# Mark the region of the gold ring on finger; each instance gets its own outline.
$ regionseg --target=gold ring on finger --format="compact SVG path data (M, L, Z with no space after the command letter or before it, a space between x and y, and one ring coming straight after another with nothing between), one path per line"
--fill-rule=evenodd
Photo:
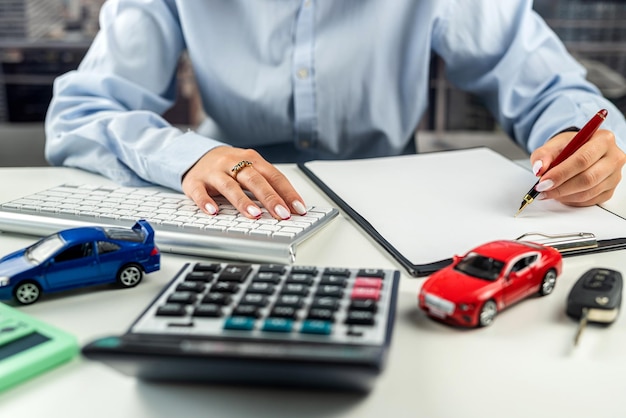
M253 165L253 163L247 160L243 160L233 166L231 170L232 177L236 179L238 173L245 168Z

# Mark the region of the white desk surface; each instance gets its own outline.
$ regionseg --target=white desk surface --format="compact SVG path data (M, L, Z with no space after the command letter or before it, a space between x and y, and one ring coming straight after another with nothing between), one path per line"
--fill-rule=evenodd
M606 329L588 326L575 350L572 343L577 324L564 314L566 296L577 278L591 267L603 266L626 272L626 254L622 251L565 258L564 269L553 294L543 298L530 298L501 313L492 326L481 329L455 329L428 319L417 307L416 298L423 279L411 278L402 272L395 329L387 367L369 394L362 394L250 387L148 383L127 377L100 363L78 357L64 365L0 394L0 416L14 418L31 417L186 417L360 417L464 417L626 417L626 314L621 314L613 325ZM77 291L46 297L33 305L19 308L24 312L75 334L82 344L102 335L123 333L133 320L190 257L163 254L161 271L146 276L138 287L126 290L101 288ZM399 268L395 261L379 248L348 218L342 216L298 247L297 264L344 267ZM68 168L1 168L0 173L0 200L4 201L62 183L110 183L101 177ZM331 205L329 201L291 165L281 167L309 203ZM0 254L5 254L34 242L32 237L0 234ZM626 212L625 191L614 199L613 206Z

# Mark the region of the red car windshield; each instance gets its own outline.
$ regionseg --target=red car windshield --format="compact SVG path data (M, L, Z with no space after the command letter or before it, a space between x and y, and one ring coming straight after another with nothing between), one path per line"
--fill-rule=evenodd
M470 253L460 261L454 268L456 270L468 275L482 279L493 281L498 278L505 264L504 262L475 253Z

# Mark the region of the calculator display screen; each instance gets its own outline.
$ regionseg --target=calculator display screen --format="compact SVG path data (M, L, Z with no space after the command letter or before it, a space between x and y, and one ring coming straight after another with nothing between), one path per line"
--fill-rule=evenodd
M23 337L0 346L0 361L4 360L12 356L20 353L34 347L46 342L50 340L50 338L44 335L37 332L34 332Z

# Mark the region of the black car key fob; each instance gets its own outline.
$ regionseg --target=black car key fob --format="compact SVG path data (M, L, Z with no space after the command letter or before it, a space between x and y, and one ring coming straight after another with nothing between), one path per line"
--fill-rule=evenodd
M590 323L609 324L615 321L618 315L620 309L622 298L623 281L621 273L617 271L605 268L593 268L582 275L575 284L568 295L566 312L568 316L577 319L582 319L584 316L585 321Z

